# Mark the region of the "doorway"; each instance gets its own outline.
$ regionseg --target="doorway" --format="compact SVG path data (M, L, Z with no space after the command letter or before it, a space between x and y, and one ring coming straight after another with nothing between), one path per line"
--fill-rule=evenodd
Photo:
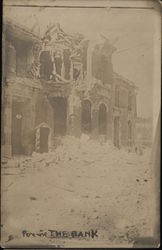
M65 135L67 130L67 98L63 97L56 97L52 98L52 105L54 109L54 134L57 135Z
M40 153L48 152L48 148L49 134L49 128L45 127L40 127Z

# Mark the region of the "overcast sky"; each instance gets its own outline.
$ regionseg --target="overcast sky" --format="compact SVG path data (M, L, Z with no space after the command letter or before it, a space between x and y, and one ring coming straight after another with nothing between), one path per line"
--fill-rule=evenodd
M120 74L134 82L138 88L137 107L138 116L148 117L152 115L152 111L153 105L152 100L154 67L155 41L156 12L154 10L138 9L82 9L44 8L5 7L4 14L31 29L36 21L40 24L41 34L44 32L48 24L59 22L64 31L69 33L77 32L81 33L91 39L98 39L101 34L105 35L116 48L116 50L113 55L113 63L114 71ZM160 40L160 33L159 38Z

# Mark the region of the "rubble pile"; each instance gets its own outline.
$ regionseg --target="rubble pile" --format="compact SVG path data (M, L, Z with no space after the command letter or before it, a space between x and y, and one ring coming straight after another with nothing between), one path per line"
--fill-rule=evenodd
M125 149L120 149L115 148L112 142L107 142L91 140L88 135L82 134L81 138L77 138L73 136L67 136L63 137L61 141L55 150L51 150L50 152L46 153L39 153L33 152L32 156L23 156L15 157L4 162L4 166L11 169L17 169L23 170L33 168L40 168L57 165L59 163L68 163L73 160L74 161L84 161L88 163L98 161L99 158L103 164L108 158L109 164L113 164L115 160L119 159L121 160L127 158L132 158L136 159L136 154L129 152ZM120 161L119 164L123 164Z
M58 146L55 150L47 153L35 153L30 157L15 157L3 163L6 169L11 173L11 169L16 174L9 177L5 175L5 182L3 186L6 197L7 207L11 208L10 204L16 204L16 209L12 213L19 221L19 227L28 228L35 226L35 231L39 230L42 225L46 228L65 228L72 230L89 230L90 227L98 230L101 239L106 240L114 244L131 242L142 233L144 235L149 235L151 228L150 224L152 203L150 196L151 192L151 182L152 182L149 164L149 159L150 151L145 149L143 155L139 155L134 152L129 152L125 149L116 149L110 142L94 141L84 134L79 138L68 136L63 137ZM24 209L21 216L17 212L23 204ZM25 220L27 214L30 220ZM19 197L23 197L20 201ZM48 213L48 217L44 216Z

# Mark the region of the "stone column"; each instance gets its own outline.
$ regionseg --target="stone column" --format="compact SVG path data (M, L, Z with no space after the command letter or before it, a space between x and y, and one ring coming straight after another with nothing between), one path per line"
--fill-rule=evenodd
M33 128L34 130L35 124L36 110L36 103L38 95L37 89L33 89L33 91L32 98L30 102L31 116L31 128Z
M7 45L6 58L5 69L6 67L6 76L7 78L11 78L16 76L16 63L17 65L16 58L16 50L14 46L11 42L7 43L6 41Z
M65 67L64 62L62 62L61 75L64 79L65 76Z
M30 101L30 111L29 109L30 117L30 134L31 138L30 141L29 150L30 152L28 153L32 153L34 151L35 147L35 143L34 139L35 137L34 132L35 124L36 120L35 122L36 116L36 103L38 95L37 89L33 89L32 99Z
M12 127L12 95L8 94L7 94L5 98L6 98L5 106L4 117L3 116L4 122L4 131L5 139L5 143L2 147L2 157L11 157L12 153L11 139Z
M32 90L33 92L31 98L29 99L24 100L23 106L24 104L23 111L23 129L22 127L23 135L23 145L25 152L24 152L25 154L29 155L34 151L35 147L35 133L34 129L35 127L35 123L36 109L35 111L36 106L37 92L34 91L38 91L34 89Z
M112 141L113 143L113 126L112 122L113 118L113 111L111 99L109 99L107 109L107 139ZM112 94L112 93L113 92L109 93Z
M116 116L119 120L118 122L119 122L118 126L119 126L118 136L119 144L119 149L121 146L121 118L122 117L118 116L113 115L112 122L112 141L114 145L115 130L114 127L115 124L114 124Z
M122 131L122 126L121 115L119 118L119 147L123 146L122 145L122 141L121 139L122 133L121 135Z
M87 81L88 87L90 87L92 78L92 41L89 41L89 43L87 51Z
M71 59L70 73L70 80L73 81L73 63Z
M4 31L2 33L2 49L3 47L2 54L2 81L4 81L6 76L6 71L5 73L6 69L5 66L6 68L6 36L5 31L6 33L5 28L4 26Z
M91 123L92 125L92 138L95 139L97 138L98 134L98 110L96 106L94 108L93 106L92 113Z
M71 95L69 96L68 103L68 132L70 135L77 136L77 137L81 135L81 104L80 99L77 95L76 97L76 93L73 91Z
M133 147L136 143L136 121L134 117L132 120L132 142L133 146L132 144Z
M74 106L73 115L72 113L71 120L71 135L78 137L80 137L81 133L81 107L77 106Z

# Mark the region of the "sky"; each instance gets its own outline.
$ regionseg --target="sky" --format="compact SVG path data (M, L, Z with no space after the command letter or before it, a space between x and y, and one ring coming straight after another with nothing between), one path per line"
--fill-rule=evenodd
M4 15L29 28L33 27L34 23L38 23L40 27L40 33L42 36L44 32L49 24L59 23L65 32L73 33L78 32L84 34L88 39L98 40L101 34L107 37L116 48L116 50L113 55L113 67L115 72L120 74L134 82L138 89L137 102L137 115L143 117L148 117L152 116L153 108L153 87L155 84L155 79L154 75L156 74L155 63L156 41L160 39L160 32L157 36L156 28L157 22L157 14L155 10L149 9L95 9L90 8L86 9L80 8L81 9L72 8L74 9L64 8L41 8L37 7L33 8L29 7L5 7L4 11Z

